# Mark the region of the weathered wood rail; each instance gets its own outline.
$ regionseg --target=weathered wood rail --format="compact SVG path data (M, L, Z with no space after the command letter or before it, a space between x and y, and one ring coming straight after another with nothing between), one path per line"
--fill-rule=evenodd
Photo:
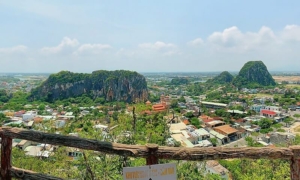
M146 158L147 165L158 163L158 159L183 160L199 161L204 160L213 160L234 158L267 159L283 159L290 160L291 176L291 180L300 180L300 146L292 146L288 148L270 148L266 147L260 148L251 147L235 148L218 147L200 148L169 147L159 146L151 144L145 146L141 145L131 145L107 142L62 135L45 133L36 131L32 131L16 128L0 128L0 135L2 139L1 144L1 179L9 180L13 177L21 179L35 179L56 180L61 178L54 177L47 175L34 172L27 170L17 168L12 166L11 161L12 139L15 138L28 140L37 142L78 148L88 150L92 150L106 153L132 157L137 157Z

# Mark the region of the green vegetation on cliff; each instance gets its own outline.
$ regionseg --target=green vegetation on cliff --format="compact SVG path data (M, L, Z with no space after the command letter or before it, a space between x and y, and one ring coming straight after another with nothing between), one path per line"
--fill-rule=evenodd
M266 66L265 65L262 61L250 61L246 63L240 71L239 73L233 81L233 84L238 87L242 87L253 88L264 86L272 86L276 85L275 81L274 80L268 71Z
M100 71L95 71L90 74L84 73L75 73L67 71L62 71L58 73L50 75L49 78L38 87L32 90L29 99L34 100L44 100L50 102L57 100L67 99L68 98L81 96L85 94L94 99L99 97L103 97L107 101L121 101L132 102L143 101L148 98L147 84L145 78L141 75L136 72L122 70L112 71L98 70Z
M222 84L231 83L233 81L234 77L227 71L223 71L222 73L212 79L207 81L207 83L211 83Z

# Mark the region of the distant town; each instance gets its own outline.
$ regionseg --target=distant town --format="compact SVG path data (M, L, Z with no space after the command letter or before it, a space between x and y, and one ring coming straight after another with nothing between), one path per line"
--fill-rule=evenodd
M14 127L25 128L30 130L47 132L94 139L96 137L100 140L132 144L144 144L148 142L168 146L195 148L216 147L246 147L250 146L261 147L289 146L295 143L300 132L300 73L277 73L272 77L276 82L276 86L252 88L241 88L235 87L230 84L221 84L209 83L221 73L213 73L144 73L149 95L144 102L131 103L119 101L111 102L104 98L98 97L94 99L86 95L50 102L39 100L29 101L28 94L45 82L50 75L31 75L13 74L0 76L1 101L0 106L0 111L2 127ZM59 147L47 144L41 144L25 140L13 139L13 146L24 152L25 156L47 159L54 155ZM222 178L229 179L233 176L231 170L223 166L217 161L208 161L204 165L207 172L218 175ZM83 151L79 149L67 147L65 155L71 160L75 161L81 158ZM204 167L199 162L198 167Z

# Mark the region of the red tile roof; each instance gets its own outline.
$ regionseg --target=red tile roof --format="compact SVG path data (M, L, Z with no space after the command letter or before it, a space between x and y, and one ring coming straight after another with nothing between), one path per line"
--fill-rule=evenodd
M186 119L182 121L184 122L183 123L187 125L190 124L188 120Z
M264 114L272 115L276 115L276 112L270 110L266 110L264 109L260 111Z

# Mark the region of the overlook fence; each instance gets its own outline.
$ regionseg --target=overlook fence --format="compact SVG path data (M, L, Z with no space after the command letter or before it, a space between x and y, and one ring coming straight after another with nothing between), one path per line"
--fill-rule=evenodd
M13 138L23 139L41 143L45 143L55 145L59 145L78 148L88 150L92 150L110 154L114 154L131 157L137 157L146 158L147 165L158 164L158 159L181 160L199 161L206 160L212 160L236 158L263 159L283 159L290 160L290 167L291 171L290 176L292 180L300 180L300 146L291 146L287 148L275 148L263 147L259 148L255 147L228 148L224 147L194 148L158 146L154 144L142 145L131 145L107 142L62 135L26 130L18 128L0 128L0 135L2 139L1 144L1 179L6 180L11 180L12 177L20 179L34 179L38 180L42 179L47 180L59 180L62 178L47 175L15 167L13 167L11 162L12 142Z

